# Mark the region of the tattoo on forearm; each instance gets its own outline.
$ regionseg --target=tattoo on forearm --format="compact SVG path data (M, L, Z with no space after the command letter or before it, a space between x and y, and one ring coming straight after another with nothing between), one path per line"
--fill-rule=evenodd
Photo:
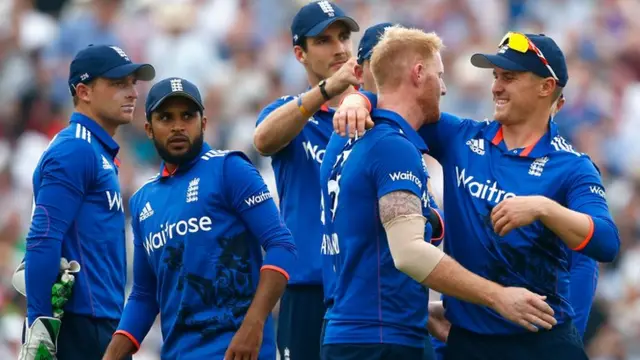
M422 215L421 201L419 197L407 191L396 191L388 194L379 199L379 212L381 221L383 224L399 216L406 215Z

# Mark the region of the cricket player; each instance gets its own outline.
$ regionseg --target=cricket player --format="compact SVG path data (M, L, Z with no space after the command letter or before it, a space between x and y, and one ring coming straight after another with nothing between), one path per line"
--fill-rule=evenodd
M294 17L291 27L294 55L306 71L310 87L307 91L296 96L284 96L266 107L259 115L254 136L254 146L263 156L270 156L277 184L281 213L296 242L299 260L291 274L291 278L280 304L277 341L281 357L293 360L319 360L322 322L326 309L322 283L321 252L329 251L331 244L323 243L323 227L321 221L321 193L319 172L326 146L333 131L332 121L334 110L344 93L355 92L358 81L355 75L356 62L352 57L351 33L359 30L359 25L334 3L327 1L314 1L302 7Z
M620 244L618 231L608 209L599 171L586 154L578 153L559 133L551 117L554 107L568 81L568 74L564 55L555 42L547 36L509 32L500 43L498 54L475 54L471 60L475 66L493 69L495 79L492 88L495 104L494 121L479 122L442 113L439 121L419 129L421 136L429 145L431 154L444 166L444 204L447 219L446 230L449 238L465 240L445 242L445 251L473 272L504 285L524 286L546 296L555 313L559 325L552 330L534 334L524 333L516 326L488 309L449 297L445 297L446 317L452 323L445 359L466 359L471 353L479 359L495 358L496 348L504 359L586 359L581 338L573 322L574 312L571 302L571 271L574 251L600 262L612 262L618 253ZM369 105L357 97L353 97L364 108ZM366 122L365 117L354 121Z
M376 126L345 146L329 177L330 204L325 204L331 211L330 217L335 234L331 235L339 245L340 253L336 255L336 281L333 296L334 304L328 311L322 354L322 359L423 359L427 338L427 319L428 287L465 300L495 309L499 313L524 327L535 331L537 326L549 329L555 324L552 311L542 297L522 288L506 288L469 272L426 240L431 237L431 227L425 225L430 212L426 186L428 175L422 156L428 148L416 131L424 124L438 120L440 95L445 92L442 61L440 56L441 40L436 34L398 27L387 28L372 54L371 68L379 93L378 109L371 113Z
M569 301L574 311L573 322L581 338L583 338L587 325L589 316L595 295L598 277L599 273L596 261L583 254L574 251L571 255L570 264L570 278L569 282L570 286ZM439 332L445 333L440 335L448 336L451 325L444 316L444 309L438 307L442 307L442 303L438 304L430 303L429 324L431 328L438 328ZM432 345L435 351L436 359L440 360L444 359L444 355L446 348L446 343L432 335ZM556 102L553 112L554 116L563 106L565 102L565 96L561 96ZM376 99L369 100L375 102ZM430 330L432 333L437 331Z
M203 142L203 134L207 124L201 95L194 84L182 78L168 78L152 86L146 101L147 122L144 127L163 161L158 175L147 182L131 197L130 204L134 237L134 274L133 287L117 330L108 348L105 359L119 359L136 352L159 313L163 336L162 359L219 359L232 360L247 359L274 360L276 356L274 324L270 313L284 291L296 254L295 246L290 232L283 223L271 194L257 170L243 153L217 150ZM267 252L263 261L262 248Z
M151 64L134 64L123 50L114 46L89 46L77 54L70 66L69 85L75 108L68 126L56 135L43 154L33 174L34 204L31 226L27 237L23 276L26 284L27 306L27 326L19 359L100 359L121 316L124 304L126 277L125 220L118 176L118 144L112 139L118 127L132 121L138 94L135 87L137 80L151 81L156 74ZM52 288L58 279L61 258L77 262L82 269L75 276L75 286L64 308L64 320L56 319L52 305Z
M366 101L371 101L374 108L378 98L370 92L377 92L376 85L370 70L370 60L373 48L377 43L385 28L392 27L393 23L381 23L370 27L364 32L358 46L356 74L361 81L361 93ZM322 188L322 221L325 228L325 239L322 244L337 245L337 241L332 241L333 231L331 221L327 221L328 212L324 205L330 203L330 193L336 191L334 184L329 188L329 176L336 162L338 157L349 138L341 136L334 132L329 141L320 170L320 181ZM323 252L323 285L327 307L330 308L333 302L331 296L335 284L336 264L336 257L340 250L338 246L331 246ZM426 225L431 227L431 243L438 247L444 237L443 214L430 192L427 192L430 210ZM428 356L424 359L430 359L431 352L428 348L424 351ZM430 348L432 344L425 344ZM364 133L363 129L360 134Z

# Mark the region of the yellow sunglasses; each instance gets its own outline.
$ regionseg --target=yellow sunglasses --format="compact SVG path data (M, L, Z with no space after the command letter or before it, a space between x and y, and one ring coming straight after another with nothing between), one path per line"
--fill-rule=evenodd
M499 47L508 46L508 48L521 53L526 53L530 50L534 51L538 57L550 72L553 78L557 81L559 80L549 63L543 54L537 46L525 35L521 33L515 32L508 32L503 38L500 43Z

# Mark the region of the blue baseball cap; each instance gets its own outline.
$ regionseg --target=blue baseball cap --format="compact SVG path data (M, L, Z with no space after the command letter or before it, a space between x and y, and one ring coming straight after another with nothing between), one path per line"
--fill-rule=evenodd
M344 11L335 4L326 0L313 2L306 5L300 9L293 19L291 30L293 38L293 45L300 45L305 37L312 37L320 35L324 30L336 21L341 21L346 24L350 31L355 32L359 31L359 26L355 20L347 16Z
M510 49L507 45L502 45L496 54L474 54L471 58L471 63L475 66L481 68L491 68L496 67L510 71L531 72L543 78L552 77L553 75L538 56L535 51L530 50L525 53ZM532 34L525 34L529 39L542 53L558 78L558 86L565 87L568 81L568 72L565 57L562 51L553 39L542 34L538 35Z
M370 27L364 32L363 36L360 41L358 48L357 57L357 63L361 65L363 64L365 60L369 60L372 55L373 49L378 42L381 36L383 35L386 28L394 26L394 24L388 22L386 23L381 23Z
M136 75L137 79L145 81L153 80L155 76L155 68L149 64L141 64L133 63L124 51L117 46L101 45L89 45L88 47L80 51L75 57L71 63L68 83L70 88L71 94L75 96L75 87L81 83L87 83L94 79L101 77L111 79L116 79L123 78L132 74Z
M166 99L177 96L186 98L194 102L200 111L204 111L204 107L201 95L196 85L184 79L175 77L176 78L167 78L153 85L147 96L145 106L147 118L149 119L152 112L156 110Z

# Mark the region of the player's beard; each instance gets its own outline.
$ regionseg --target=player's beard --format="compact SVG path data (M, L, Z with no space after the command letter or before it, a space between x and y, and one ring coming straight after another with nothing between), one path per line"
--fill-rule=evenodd
M153 142L155 146L159 156L167 163L179 166L183 164L191 162L194 159L199 155L202 149L204 141L204 132L205 131L201 130L200 135L194 138L193 142L190 143L189 148L185 153L179 155L175 155L171 154L163 144L159 143L155 137L153 137Z

